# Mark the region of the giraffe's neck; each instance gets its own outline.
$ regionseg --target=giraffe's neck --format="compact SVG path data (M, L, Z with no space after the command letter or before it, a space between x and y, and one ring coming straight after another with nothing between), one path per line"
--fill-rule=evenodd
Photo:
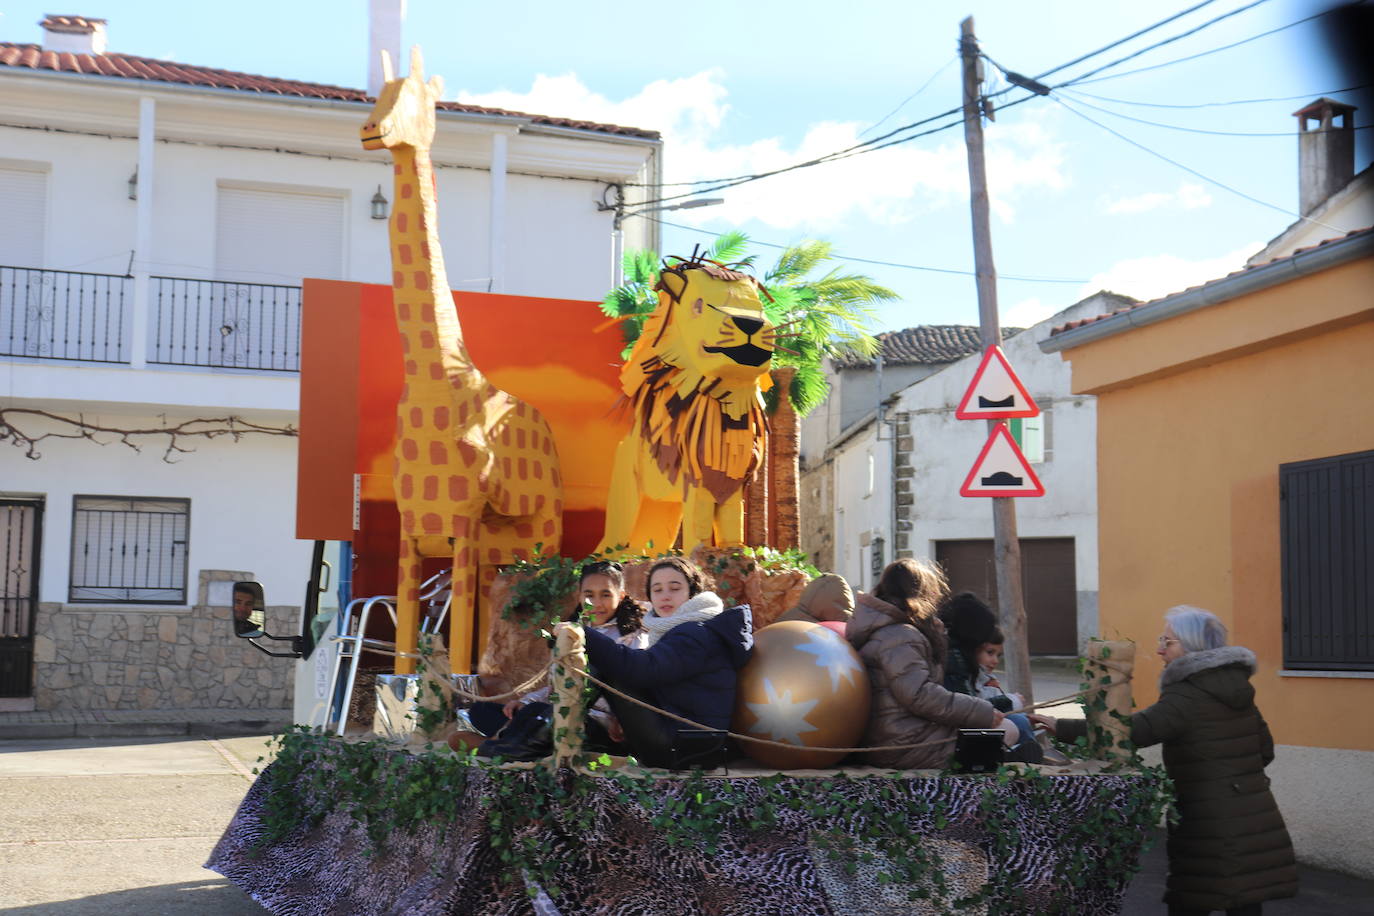
M398 326L405 343L406 379L414 398L421 389L473 388L485 383L468 355L446 277L437 224L437 198L430 152L404 146L392 148L395 175L393 212L390 223L393 276L393 298Z

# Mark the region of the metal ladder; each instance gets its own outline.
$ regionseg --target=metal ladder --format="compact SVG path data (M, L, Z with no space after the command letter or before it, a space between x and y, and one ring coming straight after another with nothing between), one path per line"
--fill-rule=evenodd
M396 596L375 596L354 599L340 616L338 625L345 632L330 637L330 641L338 644L339 650L335 658L327 696L330 711L323 726L325 732L335 727L337 735L344 735L348 719L347 713L356 681L361 654L367 649L394 655L398 654L395 642L372 639L365 637L368 620L374 608L380 605L386 609L394 627L397 623L395 606ZM440 632L450 610L452 568L432 576L421 585L419 599L425 610L419 630L421 635ZM350 662L344 694L337 710L333 703L341 669L346 659ZM356 628L352 627L356 610Z

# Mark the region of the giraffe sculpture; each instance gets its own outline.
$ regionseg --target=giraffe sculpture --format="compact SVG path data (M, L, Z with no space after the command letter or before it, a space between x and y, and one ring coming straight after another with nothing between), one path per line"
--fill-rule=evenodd
M414 47L408 76L395 79L388 54L382 52L385 82L370 116L359 132L364 149L389 149L394 165L394 205L389 227L393 272L393 303L404 356L404 382L399 402L393 480L401 524L397 602L397 647L413 653L417 639L422 558L453 557L449 644L455 670L464 670L472 654L473 615L479 596L479 581L492 578L495 565L534 556L537 545L556 554L561 540L562 490L558 458L550 426L536 409L490 383L469 357L446 277L437 227L437 198L430 150L435 131L435 108L442 91L441 77L424 80L421 53ZM400 657L397 672L413 671L413 660Z

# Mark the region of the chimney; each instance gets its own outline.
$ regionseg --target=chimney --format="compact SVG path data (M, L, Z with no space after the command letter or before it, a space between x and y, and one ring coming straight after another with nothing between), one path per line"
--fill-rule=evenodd
M103 54L107 48L106 20L76 16L48 14L39 24L44 30L43 50L61 53L88 54Z
M380 92L383 82L380 53L383 49L389 53L396 74L401 76L406 68L406 62L401 59L401 34L405 13L406 0L369 0L369 29L368 94L375 98Z
M1354 107L1323 96L1293 114L1299 121L1300 214L1305 217L1349 182L1354 174Z

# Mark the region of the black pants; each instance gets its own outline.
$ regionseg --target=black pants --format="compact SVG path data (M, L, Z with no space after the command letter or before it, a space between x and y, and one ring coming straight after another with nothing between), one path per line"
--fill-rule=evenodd
M1262 910L1262 904L1257 903L1225 910L1226 916L1261 916ZM1205 916L1214 911L1179 907L1171 904L1168 908L1168 916Z
M672 761L672 751L679 727L677 723L608 691L604 695L622 728L629 751L642 764L655 767L669 767ZM651 692L617 685L617 689L654 705L659 705Z
M503 704L487 701L476 701L468 709L469 719L481 734L489 737L499 731L510 721L503 712Z

